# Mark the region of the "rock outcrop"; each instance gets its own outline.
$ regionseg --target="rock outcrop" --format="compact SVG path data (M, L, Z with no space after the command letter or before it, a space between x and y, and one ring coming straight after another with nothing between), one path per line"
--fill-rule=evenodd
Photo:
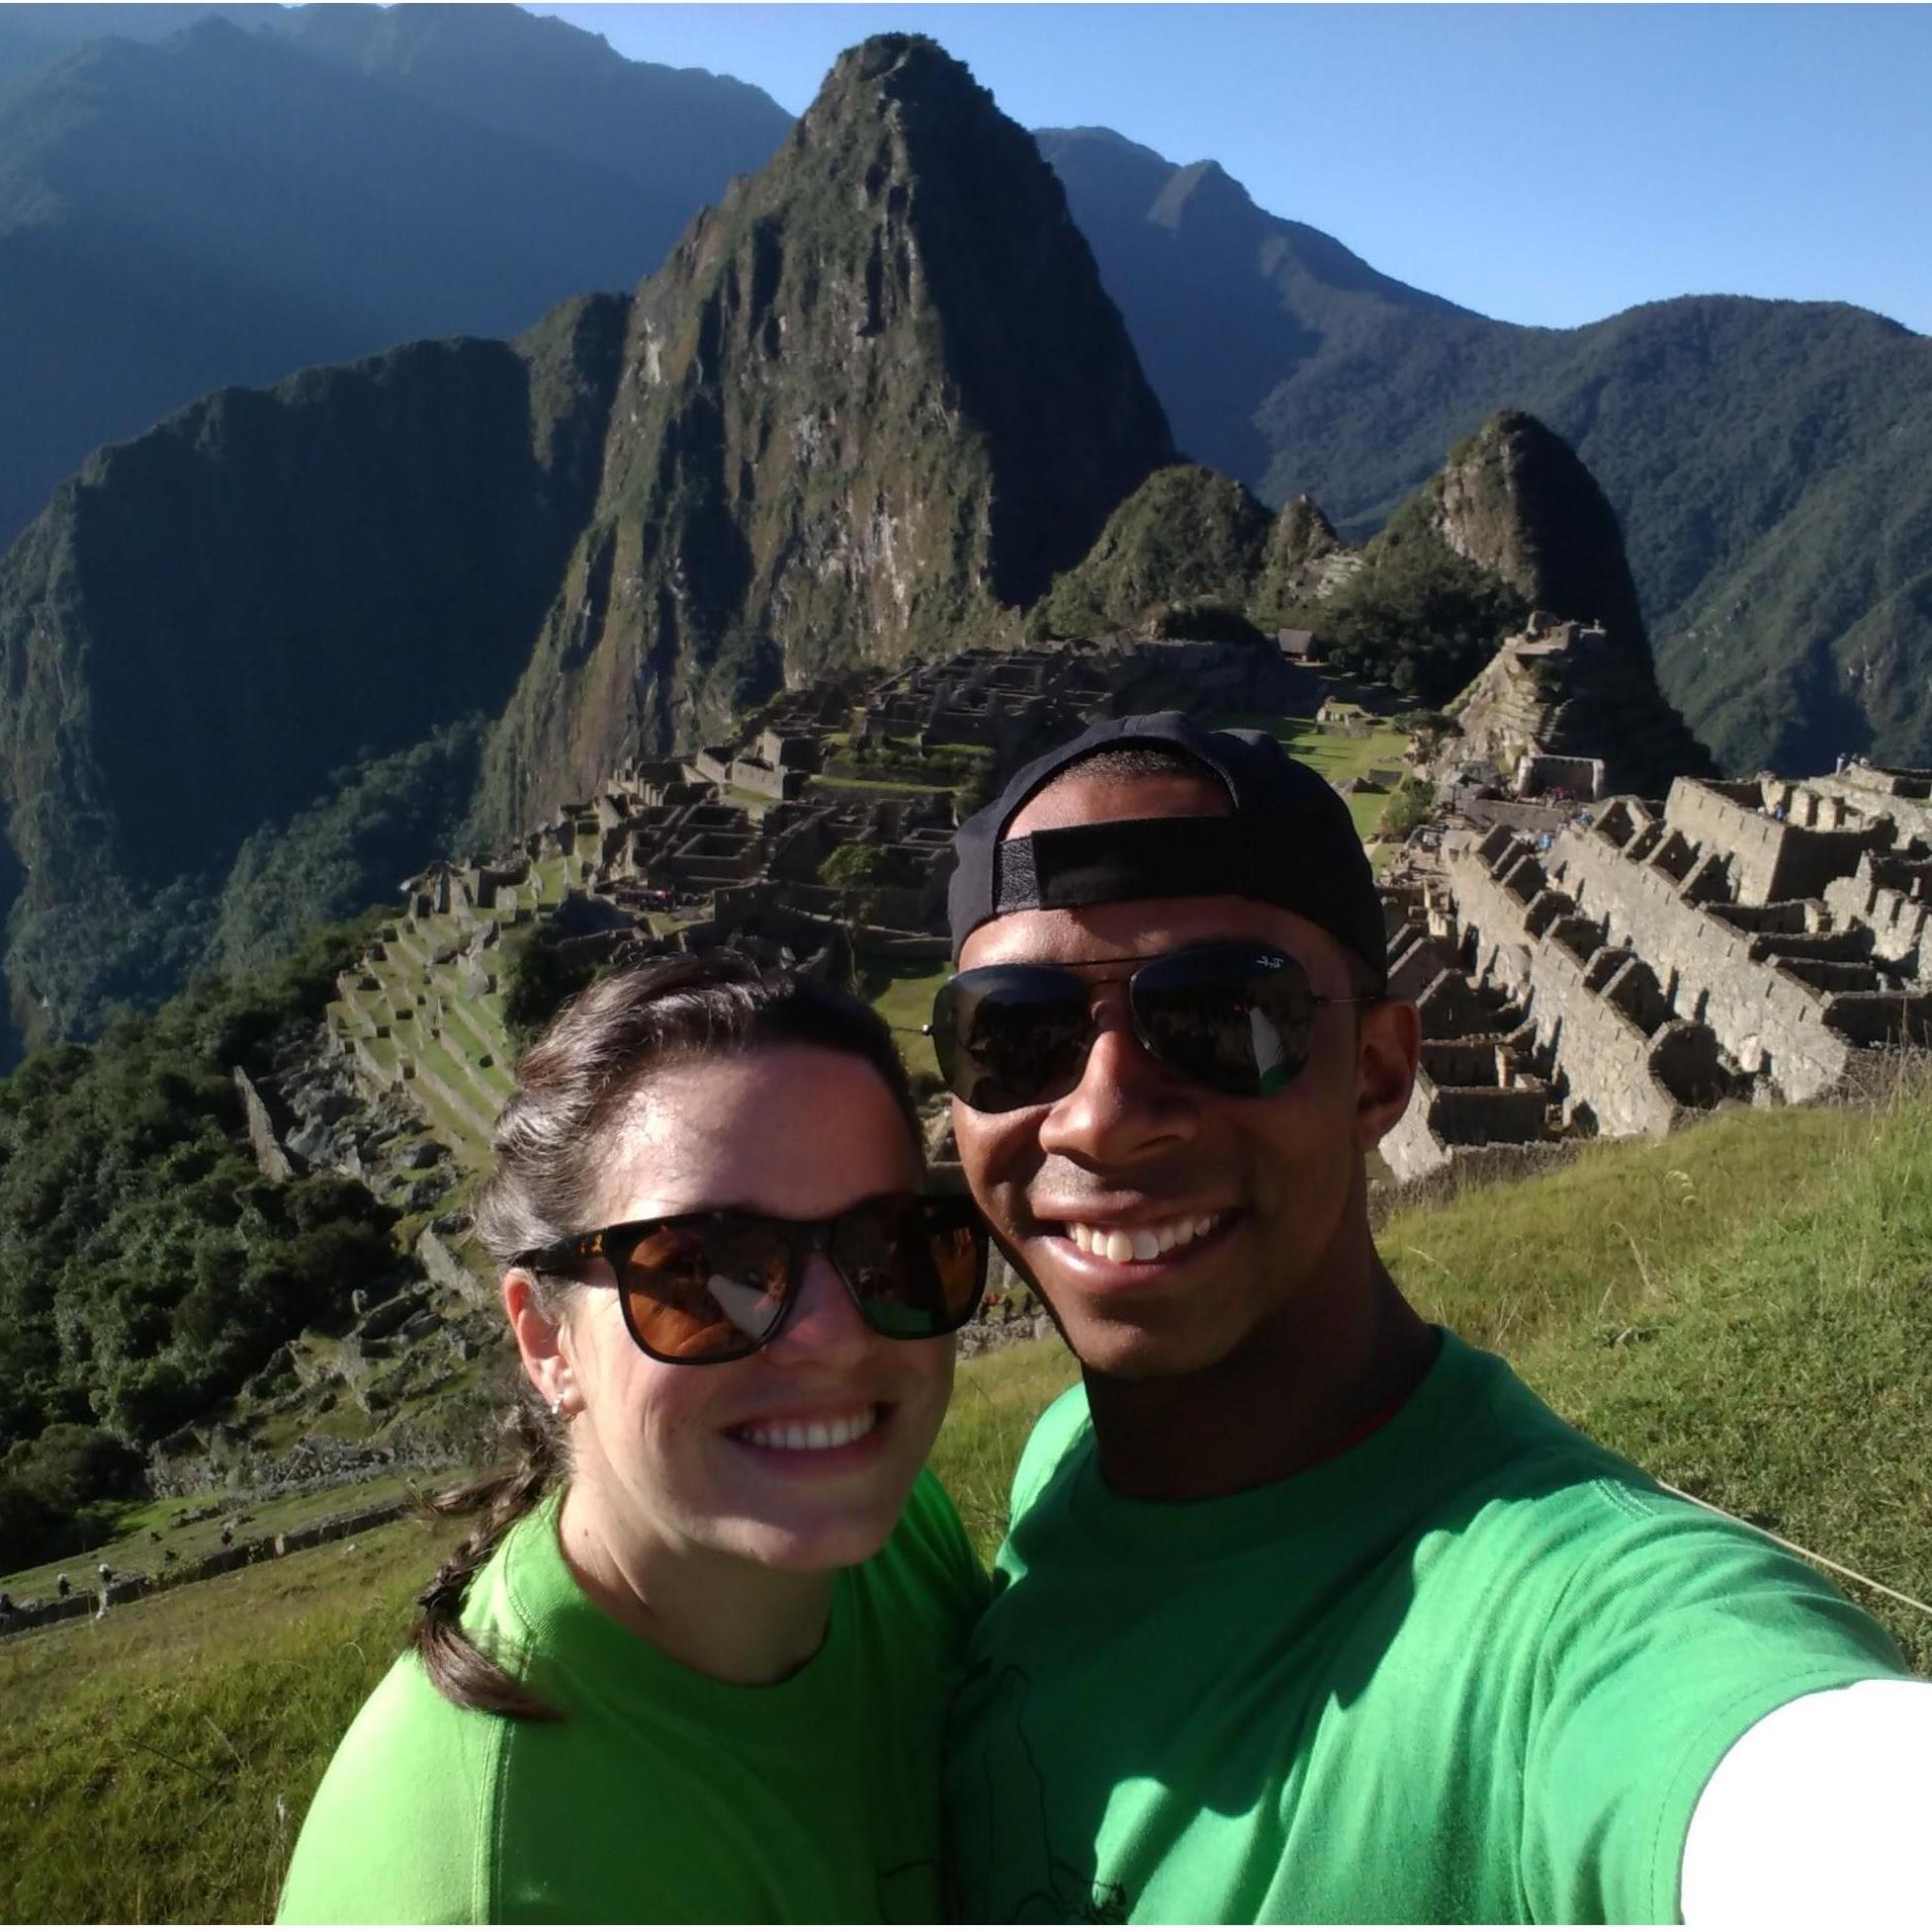
M1462 734L1446 742L1437 761L1439 779L1460 766L1488 764L1521 792L1560 791L1587 800L1619 792L1660 797L1677 777L1715 775L1710 756L1659 691L1642 644L1576 621L1557 621L1538 611L1522 634L1508 640L1452 709Z

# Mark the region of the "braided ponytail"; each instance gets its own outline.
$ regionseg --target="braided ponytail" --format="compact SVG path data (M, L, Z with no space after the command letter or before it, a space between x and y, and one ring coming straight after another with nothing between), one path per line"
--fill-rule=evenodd
M421 1613L408 1637L434 1687L455 1705L499 1715L554 1721L561 1714L521 1685L462 1629L461 1613L467 1588L510 1528L540 1503L569 1467L561 1427L526 1387L504 1419L502 1431L510 1455L504 1465L484 1477L446 1490L429 1499L428 1508L438 1516L477 1516L479 1521L417 1599Z

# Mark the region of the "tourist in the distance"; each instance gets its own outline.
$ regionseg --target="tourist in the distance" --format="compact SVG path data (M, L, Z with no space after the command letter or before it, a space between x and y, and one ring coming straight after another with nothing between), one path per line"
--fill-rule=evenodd
M728 956L655 961L594 986L522 1060L478 1211L526 1376L515 1469L467 1493L479 1524L427 1592L414 1640L360 1712L324 1777L296 1850L279 1914L284 1921L930 1920L939 1913L939 1754L947 1679L984 1595L984 1577L943 1491L922 1469L951 1390L953 1331L978 1304L985 1247L968 1202L925 1197L916 1121L888 1029L858 1002Z

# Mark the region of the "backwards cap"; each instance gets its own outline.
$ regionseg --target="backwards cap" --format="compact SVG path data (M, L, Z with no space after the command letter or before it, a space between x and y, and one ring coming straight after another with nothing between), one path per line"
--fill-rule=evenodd
M1314 770L1290 757L1273 736L1254 731L1203 731L1176 711L1102 721L1018 770L997 799L958 828L948 906L954 959L974 928L1008 913L1161 897L1234 894L1283 908L1324 928L1380 976L1387 970L1383 913L1369 863L1345 802ZM1028 801L1068 768L1099 750L1133 746L1165 748L1197 763L1227 791L1232 814L1097 822L1008 837L1007 829Z

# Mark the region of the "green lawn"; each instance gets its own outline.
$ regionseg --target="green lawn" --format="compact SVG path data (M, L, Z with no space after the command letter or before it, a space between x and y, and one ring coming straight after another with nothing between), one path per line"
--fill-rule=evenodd
M175 1563L186 1565L220 1548L221 1524L229 1517L243 1515L250 1519L239 1527L236 1539L246 1541L316 1521L322 1517L393 1501L404 1492L404 1480L399 1476L276 1499L254 1506L227 1504L219 1494L163 1498L131 1506L122 1518L117 1538L88 1552L0 1578L0 1586L17 1600L53 1597L57 1574L66 1573L77 1590L97 1586L97 1564L105 1559L116 1572L142 1572L154 1577L165 1573L162 1550L173 1550ZM222 1515L181 1528L170 1527L170 1519L178 1510L192 1510L222 1503Z
M297 1829L336 1741L393 1657L407 1626L411 1597L425 1585L450 1535L407 1522L117 1609L98 1624L89 1619L0 1646L0 1919L16 1922L260 1921L271 1916Z
M1400 768L1410 740L1406 732L1381 724L1361 738L1326 729L1309 717L1252 712L1217 713L1207 721L1213 728L1271 731L1300 760L1317 769L1334 786L1365 775L1374 768ZM1366 839L1374 834L1389 799L1373 793L1347 799L1358 833Z
M1829 1109L1730 1110L1668 1141L1605 1145L1556 1175L1475 1190L1440 1212L1400 1215L1382 1232L1381 1251L1414 1301L1475 1342L1500 1350L1560 1413L1666 1480L1928 1604L1932 1602L1932 1089L1924 1081L1877 1113ZM1932 1673L1932 1619L1850 1587L1892 1629L1921 1673Z
M932 967L921 962L898 962L861 957L859 964L867 1000L894 1029L900 1051L912 1072L937 1072L931 1044L922 1031L930 1017L933 995L951 970L945 966Z

